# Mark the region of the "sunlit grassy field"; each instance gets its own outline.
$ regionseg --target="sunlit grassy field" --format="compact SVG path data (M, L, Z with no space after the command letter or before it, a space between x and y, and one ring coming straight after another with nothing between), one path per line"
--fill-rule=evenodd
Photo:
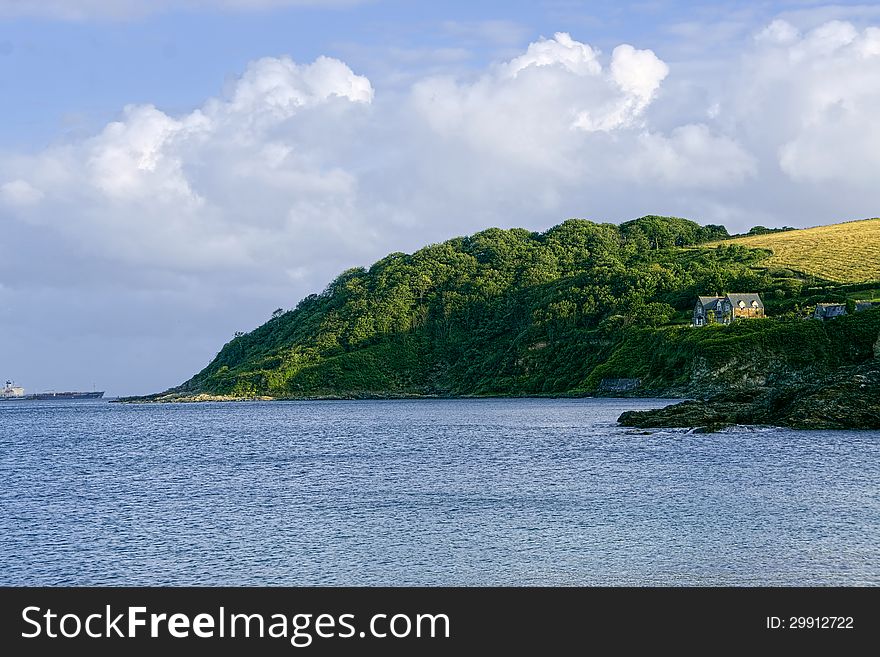
M880 280L880 218L876 218L799 230L738 238L722 243L737 243L752 247L766 248L772 250L773 256L762 263L772 267L783 267L834 281L845 283Z

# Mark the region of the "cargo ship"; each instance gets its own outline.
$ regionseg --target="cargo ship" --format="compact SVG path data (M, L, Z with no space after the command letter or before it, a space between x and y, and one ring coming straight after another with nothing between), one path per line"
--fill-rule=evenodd
M104 391L81 392L45 392L26 394L23 387L14 385L13 381L7 380L5 386L0 393L0 400L6 401L43 400L77 400L100 399L104 396Z

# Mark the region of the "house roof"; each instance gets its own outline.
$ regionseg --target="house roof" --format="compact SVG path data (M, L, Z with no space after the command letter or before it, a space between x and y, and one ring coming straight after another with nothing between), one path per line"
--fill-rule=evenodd
M845 304L835 303L817 303L814 315L824 317L834 317L848 314L847 313Z
M727 297L734 306L738 306L742 301L746 307L752 307L754 302L755 307L764 309L764 305L758 293L731 293L726 295Z
M726 299L730 302L732 306L738 306L742 301L745 307L755 307L763 310L764 306L759 294L755 293L731 293L724 296L698 296L698 302L705 309L717 309L720 302Z
M698 296L698 302L702 305L704 309L712 307L716 304L723 299L723 297L713 296Z

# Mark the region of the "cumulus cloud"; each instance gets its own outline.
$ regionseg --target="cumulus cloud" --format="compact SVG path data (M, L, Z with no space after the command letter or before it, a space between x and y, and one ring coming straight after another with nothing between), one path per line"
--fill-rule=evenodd
M620 44L608 56L564 33L532 43L523 53L470 79L429 77L376 105L372 83L339 60L321 56L308 65L273 57L253 61L222 97L211 98L189 113L173 116L152 105L131 105L94 137L0 163L0 189L11 214L25 224L43 226L60 244L75 242L77 250L99 260L190 275L199 272L236 272L253 280L277 280L277 272L292 272L289 280L318 286L335 270L389 250L480 228L481 222L517 224L556 216L589 189L625 181L656 189L730 186L754 174L754 163L732 137L716 134L706 125L684 124L667 133L649 127L646 114L670 68L651 51ZM402 244L392 244L388 237L396 233Z
M41 226L60 253L73 242L77 251L94 259L188 275L203 271L260 280L277 279L277 272L301 287L320 286L333 271L402 248L491 225L543 225L567 216L614 212L617 217L658 210L673 197L686 206L668 209L686 215L690 207L712 208L707 220L740 215L738 229L754 214L768 211L757 206L768 194L760 178L795 185L819 182L871 185L880 160L880 123L873 108L880 106L880 30L833 21L804 32L780 19L756 31L748 52L733 67L724 91L692 109L693 121L670 121L679 98L664 93L664 83L676 74L655 52L623 43L606 53L563 32L533 42L517 55L469 76L428 76L403 89L383 93L337 58L320 57L308 64L271 56L252 62L225 92L187 113L174 115L152 105L131 105L94 136L33 154L0 157L0 209L22 225ZM639 189L640 207L629 210L612 195L625 188Z
M44 223L70 240L89 234L86 246L97 256L130 262L149 262L183 270L245 266L268 260L277 262L278 245L304 222L323 226L331 233L345 229L343 219L321 216L322 201L329 199L343 206L356 185L354 179L335 164L324 166L319 157L297 142L294 118L308 124L308 113L321 113L324 133L340 130L333 123L346 121L352 107L370 105L373 93L370 83L337 60L321 57L311 64L299 65L286 58L265 58L251 64L226 98L209 99L202 107L175 118L148 104L125 107L122 117L91 138L6 164L30 177L2 183L2 200L18 206L32 206L39 199L43 208L20 207L19 216L29 222ZM62 211L65 221L56 221Z
M610 130L633 123L650 103L664 78L668 75L669 67L650 50L638 50L627 44L623 44L614 49L610 65L609 77L619 88L622 94L612 100L598 117L592 115L588 109L579 113L574 125L585 130Z
M757 49L745 58L743 75L737 88L741 101L731 99L736 107L736 119L748 124L757 136L775 148L778 167L795 182L837 181L852 184L876 185L876 172L880 166L880 117L876 109L880 104L880 28L870 27L860 30L848 22L830 21L802 34L793 25L777 19L758 34Z
M368 78L354 75L348 67L338 60L327 57L319 57L313 64L305 66L297 65L288 58L265 58L251 64L236 86L232 100L228 103L212 103L208 112L251 122L265 117L271 122L289 118L300 108L318 105L335 96L355 102L371 103L373 96L373 90Z
M543 39L529 45L525 53L513 59L500 67L503 77L516 77L518 73L530 67L551 66L559 67L577 75L598 75L602 69L598 59L598 52L588 45L574 40L568 33L556 33L552 40Z
M649 128L645 116L670 68L650 50L639 50L625 43L616 47L608 58L590 45L576 41L567 33L558 33L552 38L533 42L524 53L470 81L438 76L414 84L410 100L415 115L423 119L438 137L457 144L462 151L470 151L469 162L483 158L488 172L500 166L515 186L542 187L535 193L546 199L559 199L570 185L587 186L637 176L633 181L646 186L681 182L687 187L710 180L712 185L731 184L754 172L750 160L733 139L715 136L707 126L685 125L671 135ZM527 172L532 181L518 180L517 172Z

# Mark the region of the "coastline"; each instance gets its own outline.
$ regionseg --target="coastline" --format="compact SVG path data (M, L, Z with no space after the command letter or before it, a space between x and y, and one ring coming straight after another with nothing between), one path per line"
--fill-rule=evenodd
M679 401L688 399L688 395L676 394L672 391L646 391L645 394L603 394L572 392L568 393L494 394L466 395L385 392L366 392L339 394L291 396L278 396L264 395L242 396L202 393L184 393L168 392L149 395L112 398L111 403L134 404L173 403L230 402L261 401L311 401L406 400L456 400L479 399L649 399L667 399Z
M733 425L767 425L806 430L830 430L839 429L880 430L880 361L876 358L866 363L838 369L816 382L794 385L745 389L735 389L703 399L693 399L659 409L644 411L627 411L617 420L624 426L640 428L673 428L698 427L711 432Z
M172 390L152 395L117 398L110 403L135 404L269 401L442 400L487 399L572 399L606 398L627 399L670 399L670 404L659 409L626 411L617 419L621 426L643 429L688 428L704 432L714 432L732 426L771 426L807 430L826 430L841 429L880 430L880 361L876 358L860 365L840 368L815 382L787 385L732 388L725 392L700 395L678 389L632 391L621 394L598 394L592 393L451 395L390 392L353 392L345 394L290 396L251 395L241 396Z

